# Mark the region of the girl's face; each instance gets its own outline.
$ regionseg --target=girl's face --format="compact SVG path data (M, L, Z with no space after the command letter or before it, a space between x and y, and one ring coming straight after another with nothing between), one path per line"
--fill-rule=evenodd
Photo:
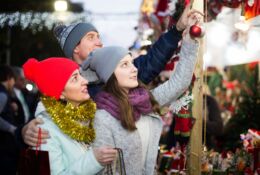
M128 54L119 62L114 72L115 75L118 82L119 86L123 88L124 88L128 93L129 89L134 88L138 86L138 81L137 77L138 73L137 68L134 66L133 62L134 58Z
M67 82L61 96L61 99L64 99L69 102L77 106L81 103L91 98L88 92L87 87L88 81L80 75L79 71L78 69L74 71Z

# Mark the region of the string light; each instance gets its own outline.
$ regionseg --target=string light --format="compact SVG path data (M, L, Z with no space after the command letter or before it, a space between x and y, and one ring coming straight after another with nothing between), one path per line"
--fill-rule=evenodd
M21 12L9 13L0 13L0 28L7 26L13 27L14 26L21 26L22 30L29 28L36 30L42 30L43 27L47 27L50 31L53 27L53 26L59 23L62 23L66 25L77 22L88 22L92 21L92 13L91 13L87 11L81 13L63 12L52 12L54 13L46 12L41 13L39 12L27 12L19 13Z
M54 6L55 10L61 12L67 11L67 7L68 9L67 5L68 7L67 2L68 1L62 0L57 0L56 2L55 0Z

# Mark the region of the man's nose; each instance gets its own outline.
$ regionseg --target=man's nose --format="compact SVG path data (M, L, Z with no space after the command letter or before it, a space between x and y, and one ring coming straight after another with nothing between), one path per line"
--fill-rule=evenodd
M102 47L103 46L102 42L100 38L97 38L95 43L97 44L95 45Z

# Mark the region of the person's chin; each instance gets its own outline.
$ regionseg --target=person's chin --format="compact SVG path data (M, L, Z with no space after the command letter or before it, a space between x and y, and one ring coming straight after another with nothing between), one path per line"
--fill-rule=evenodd
M90 99L90 95L88 94L84 94L84 100L89 100Z
M138 87L138 81L137 83L133 83L132 87L130 88L134 88Z

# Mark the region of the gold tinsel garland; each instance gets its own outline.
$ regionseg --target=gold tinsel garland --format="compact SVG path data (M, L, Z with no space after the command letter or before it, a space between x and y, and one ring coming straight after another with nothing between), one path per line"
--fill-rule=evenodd
M50 97L43 96L42 95L41 100L50 116L54 122L62 131L73 139L77 140L78 141L88 143L86 144L92 143L95 138L95 131L93 126L93 122L96 110L96 105L92 100L88 100L79 106L74 106L70 103L66 103L62 102Z

